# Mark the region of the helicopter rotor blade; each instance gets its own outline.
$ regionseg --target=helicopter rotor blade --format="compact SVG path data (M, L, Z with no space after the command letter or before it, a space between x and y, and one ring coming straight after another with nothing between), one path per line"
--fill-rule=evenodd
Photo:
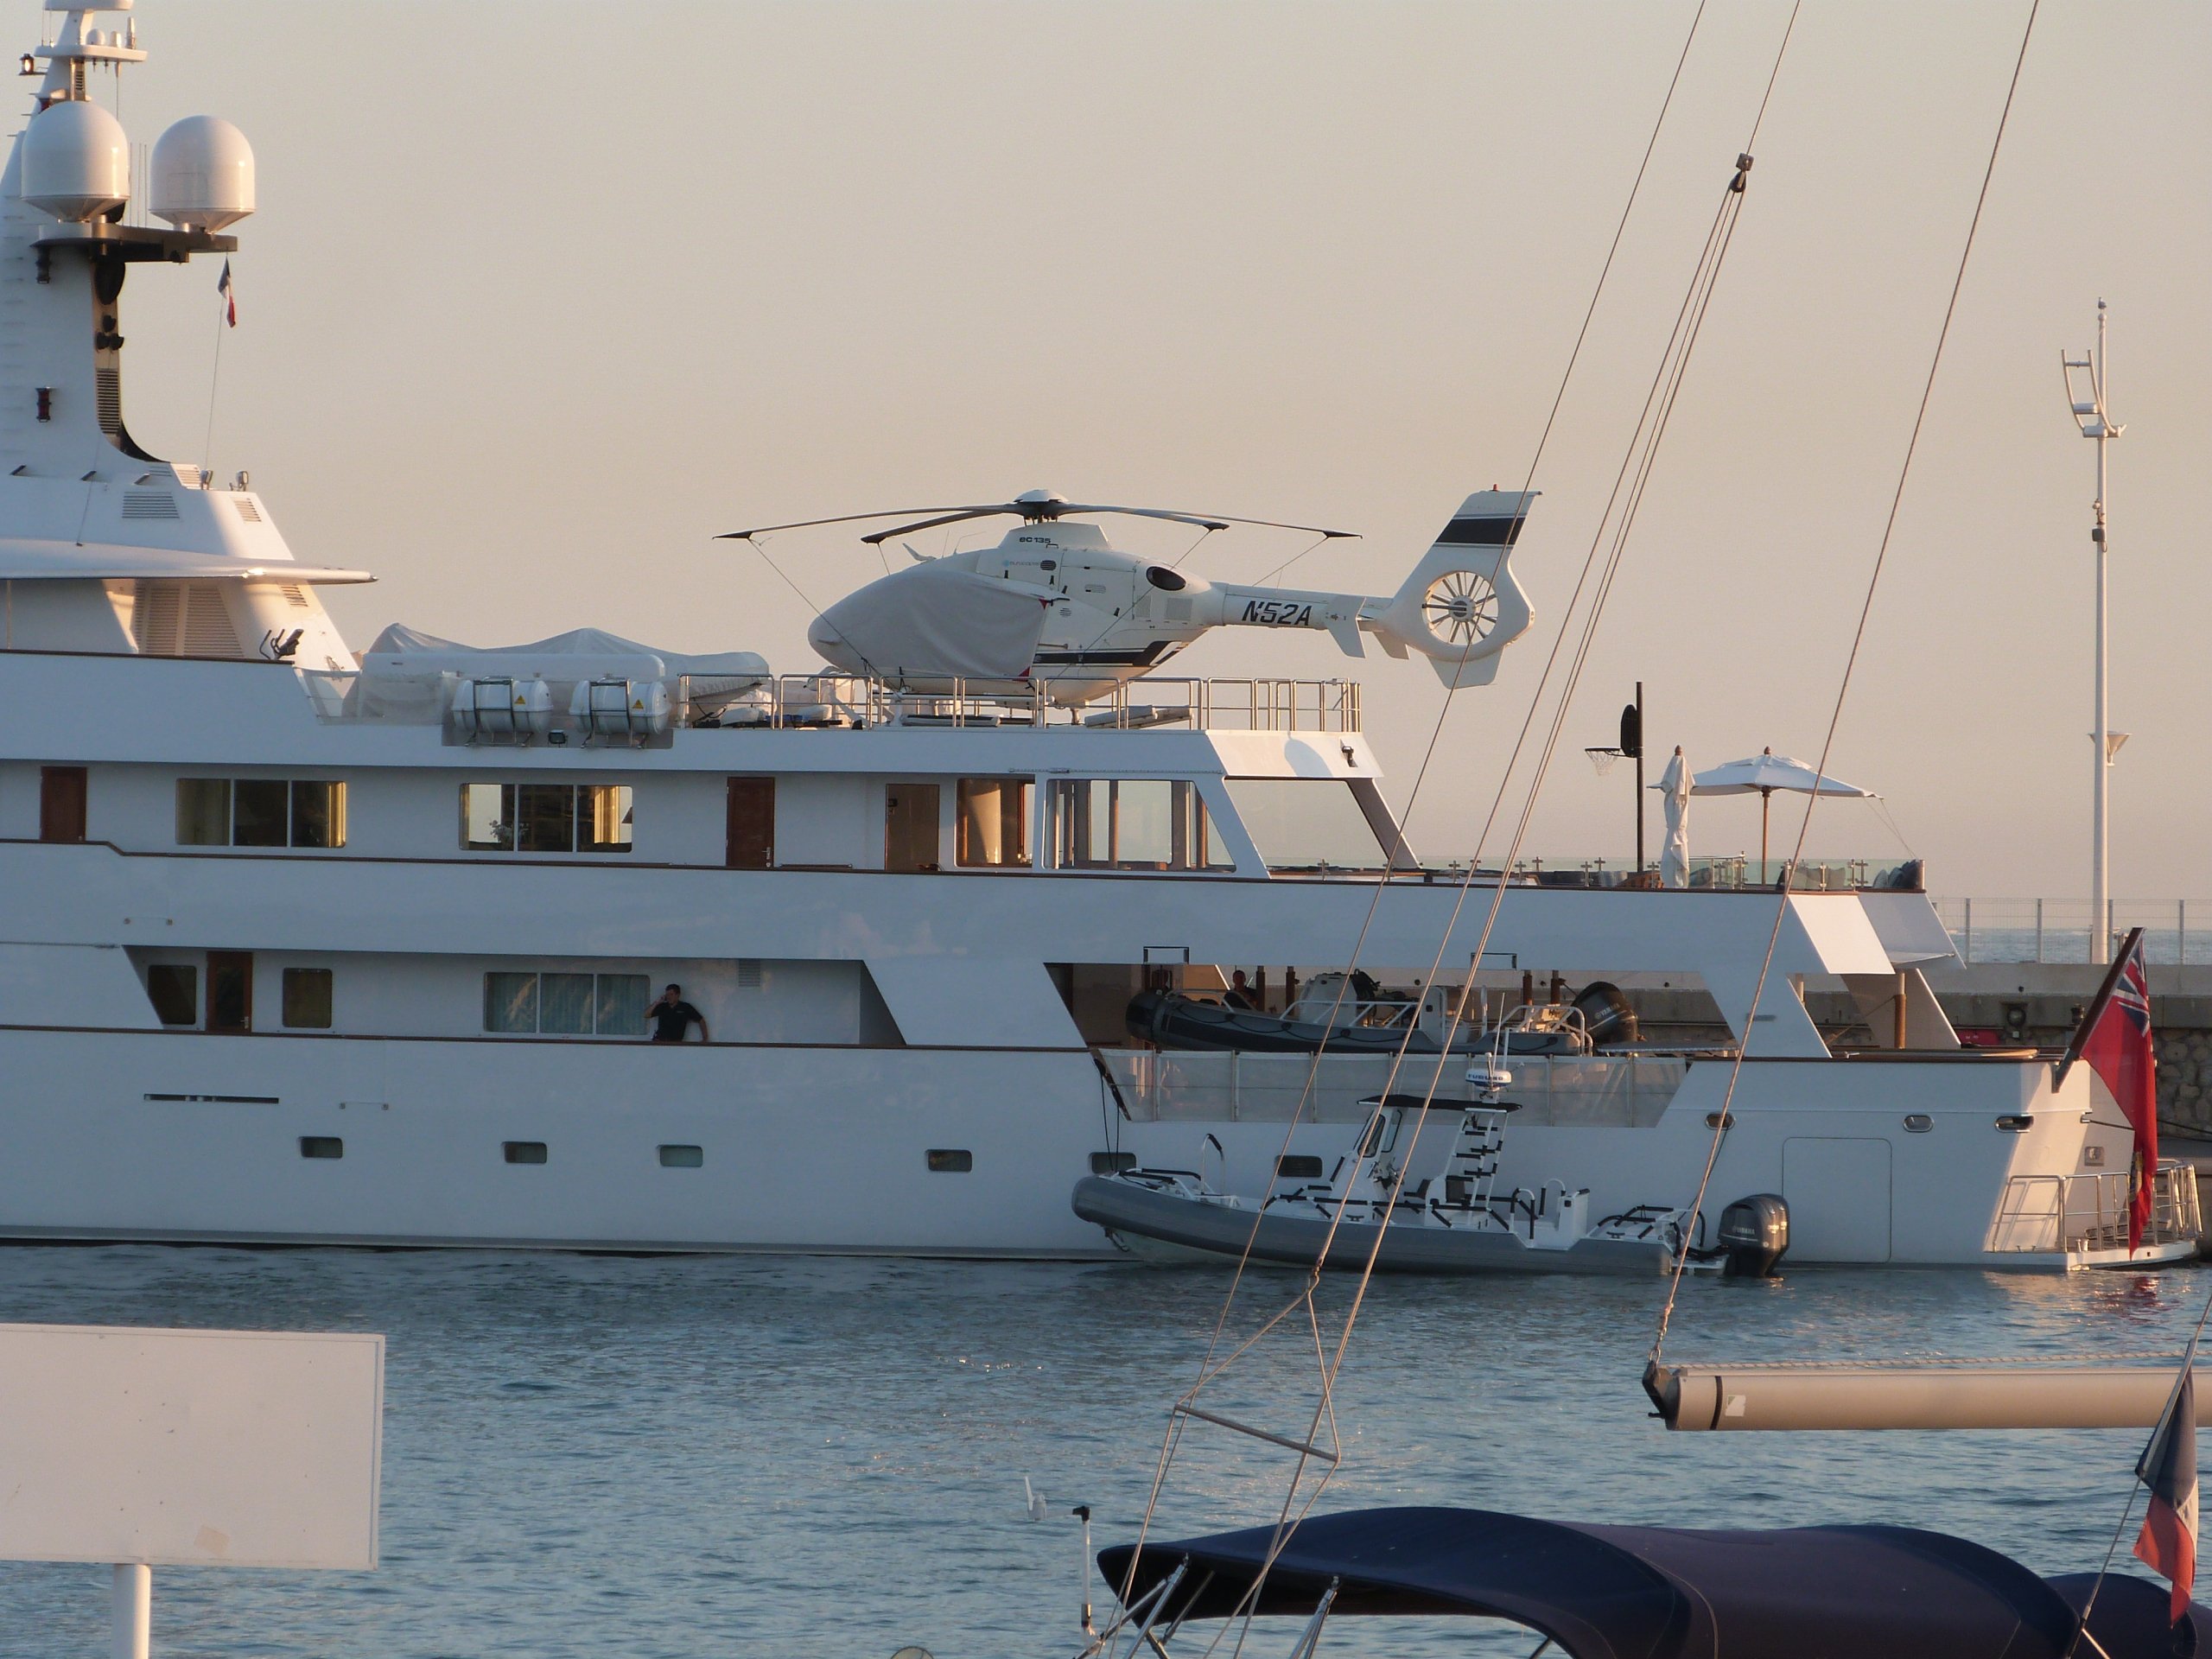
M1060 513L1110 513L1162 519L1202 526L1211 531L1222 530L1231 524L1284 529L1321 536L1325 538L1357 538L1361 533L1313 526L1223 515L1198 515L1178 511L1136 508L1102 505L1069 505L1058 507Z
M880 531L868 533L860 538L864 544L877 545L891 538L939 526L982 518L1010 514L1020 511L1008 505L973 506L945 511L938 516L904 524Z
M714 539L747 539L760 535L787 531L888 518L906 517L912 514L950 512L997 511L989 509L939 507L886 510L755 527L720 534Z

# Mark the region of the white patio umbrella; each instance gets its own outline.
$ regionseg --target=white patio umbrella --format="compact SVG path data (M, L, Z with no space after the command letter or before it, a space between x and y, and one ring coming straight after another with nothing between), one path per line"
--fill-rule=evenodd
M1687 830L1687 814L1693 782L1681 747L1677 745L1659 783L1651 786L1662 793L1665 827L1660 864L1660 885L1663 887L1687 888L1688 881L1689 858Z
M1815 766L1785 756L1776 756L1769 747L1758 756L1729 762L1694 775L1691 793L1703 795L1735 795L1758 792L1762 797L1762 847L1760 881L1765 882L1771 794L1777 790L1831 797L1875 798L1875 792L1831 777L1821 778Z

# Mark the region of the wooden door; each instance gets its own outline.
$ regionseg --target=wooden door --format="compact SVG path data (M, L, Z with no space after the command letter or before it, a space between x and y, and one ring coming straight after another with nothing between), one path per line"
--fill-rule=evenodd
M764 777L730 777L727 781L726 867L737 869L767 869L774 864L775 779Z
M207 981L206 1003L206 1027L210 1033L245 1033L251 1031L253 961L251 952L209 951L207 957Z
M938 870L941 859L940 786L933 783L894 782L887 787L886 870L911 873Z
M44 842L82 842L86 837L87 769L80 766L46 766L41 772L40 839Z

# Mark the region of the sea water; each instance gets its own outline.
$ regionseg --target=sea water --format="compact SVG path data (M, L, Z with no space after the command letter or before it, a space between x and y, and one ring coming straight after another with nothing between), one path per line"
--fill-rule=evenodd
M1221 1313L1222 1270L806 1258L700 1258L115 1247L0 1249L0 1318L22 1321L382 1332L388 1338L380 1567L365 1574L168 1569L155 1573L155 1650L165 1656L592 1656L593 1659L817 1655L881 1659L913 1643L944 1659L1077 1652L1080 1503L1092 1507L1098 1545L1129 1537L1144 1510L1173 1398L1190 1382ZM1637 1388L1662 1289L1653 1279L1379 1280L1368 1294L1334 1396L1344 1459L1319 1504L1462 1503L1555 1518L1697 1526L1889 1522L1954 1530L2050 1571L2095 1567L2115 1533L2143 1435L2133 1431L2018 1433L1668 1434ZM1678 1358L2098 1354L2178 1349L2212 1281L2196 1270L2043 1277L1961 1271L1805 1270L1773 1283L1686 1283L1668 1348ZM1155 1537L1271 1521L1282 1505L1292 1453L1203 1423L1187 1431L1159 1502ZM0 1565L0 1654L54 1656L105 1652L109 1582L105 1567ZM1311 1430L1316 1369L1313 1331L1296 1313L1206 1392L1208 1408L1295 1438ZM1344 1620L1329 1629L1331 1655L1526 1655L1535 1637L1462 1620ZM1294 1300L1300 1281L1272 1271L1249 1279L1224 1331L1230 1344ZM1295 1623L1255 1624L1246 1655L1284 1653ZM1350 1287L1332 1280L1320 1300L1331 1342ZM1190 1626L1175 1651L1201 1653L1214 1631ZM1023 1477L1046 1499L1046 1520L1025 1514Z

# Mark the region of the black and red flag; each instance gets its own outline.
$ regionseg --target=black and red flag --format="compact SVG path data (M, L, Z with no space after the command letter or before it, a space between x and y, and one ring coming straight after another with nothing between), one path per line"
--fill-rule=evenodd
M2196 1413L2191 1369L2184 1369L2182 1379L2136 1467L2137 1477L2150 1489L2150 1506L2133 1553L2171 1582L2171 1623L2178 1624L2187 1614L2192 1594L2198 1529L2198 1475L2195 1439Z
M2108 1089L2133 1132L2133 1155L2131 1161L2128 1243L2131 1252L2139 1248L2152 1210L2158 1160L2155 1067L2143 929L2132 929L2059 1065L2055 1084L2061 1084L2075 1060L2084 1059Z

